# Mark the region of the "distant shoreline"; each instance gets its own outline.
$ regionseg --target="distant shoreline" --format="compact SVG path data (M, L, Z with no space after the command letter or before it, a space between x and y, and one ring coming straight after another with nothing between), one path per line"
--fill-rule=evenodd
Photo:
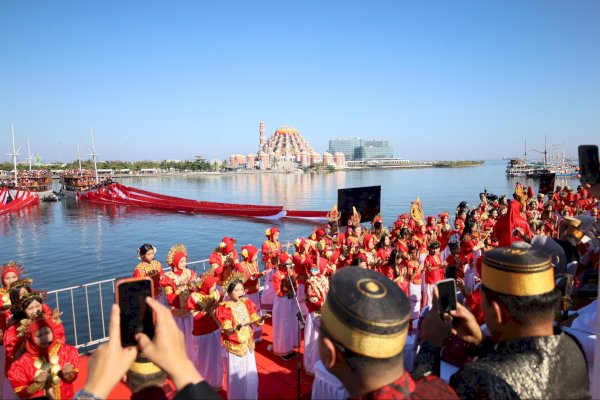
M303 171L298 169L294 170L258 170L260 169L248 170L244 169L225 171L161 171L149 173L144 173L134 172L126 174L116 172L109 176L116 178L163 177L185 177L208 176L225 176L237 174L309 174L313 173L317 174L321 174L344 171L378 170L401 169L440 168L457 168L474 167L482 165L486 162L482 160L468 160L466 161L442 161L420 162L392 165L366 165L346 167L333 170L326 170L320 169ZM0 170L0 178L4 179L12 177L12 170ZM55 175L52 179L59 179L59 175Z

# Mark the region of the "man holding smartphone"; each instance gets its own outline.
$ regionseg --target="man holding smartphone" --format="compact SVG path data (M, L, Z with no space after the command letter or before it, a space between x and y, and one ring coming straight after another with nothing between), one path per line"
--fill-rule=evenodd
M457 304L457 309L440 317L438 310L438 302L434 301L432 311L426 317L422 326L425 341L417 358L416 376L438 370L440 349L448 335L456 335L471 346L469 352L472 357L478 357L474 362L468 363L450 378L450 384L461 398L495 398L589 398L587 363L580 347L572 338L553 326L554 319L561 297L560 291L555 289L553 268L550 257L541 250L506 247L490 250L484 254L482 268L482 307L485 321L491 334L491 338L485 338L474 316L462 304Z

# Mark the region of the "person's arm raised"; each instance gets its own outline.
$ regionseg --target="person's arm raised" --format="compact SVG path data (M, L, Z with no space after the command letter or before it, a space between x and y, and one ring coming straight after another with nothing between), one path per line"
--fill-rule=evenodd
M110 317L109 335L109 339L108 343L101 345L94 353L89 361L89 367L87 381L84 388L86 392L92 393L102 398L107 398L113 388L121 379L125 374L137 356L137 351L135 347L122 347L120 332L120 312L118 304L113 304Z
M189 384L196 384L205 380L200 373L198 373L194 365L187 355L185 348L184 335L178 327L170 311L154 299L147 297L145 302L154 310L156 317L156 323L154 339L150 340L148 336L142 333L136 335L139 350L151 361L167 373L173 382L179 392Z

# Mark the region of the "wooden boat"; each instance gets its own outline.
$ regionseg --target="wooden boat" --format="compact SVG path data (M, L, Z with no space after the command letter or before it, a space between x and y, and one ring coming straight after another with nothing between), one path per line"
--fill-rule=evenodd
M60 179L61 188L60 193L69 198L76 198L77 193L84 193L96 186L95 173L93 170L81 169L75 170L67 170L62 173Z
M26 170L24 171L18 171L18 177L17 184L9 185L11 197L16 198L17 191L27 191L32 193L39 197L42 200L54 197L54 193L52 189L52 172L45 170Z

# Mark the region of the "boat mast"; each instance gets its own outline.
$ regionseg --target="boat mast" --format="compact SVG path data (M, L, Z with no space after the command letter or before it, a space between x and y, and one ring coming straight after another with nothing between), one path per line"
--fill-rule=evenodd
M81 172L82 168L81 162L80 149L80 145L78 140L77 142L77 151L78 161L79 169Z
M15 182L15 186L18 187L18 183L17 162L17 156L21 154L17 152L20 150L20 146L17 150L15 147L15 139L14 128L14 124L11 124L12 132L12 138L13 150L12 154L8 154L6 155L11 155L13 157L14 177Z
M29 161L29 171L33 170L32 169L32 163L33 157L30 150L30 142L28 138L28 156L27 160Z
M92 142L91 155L93 159L94 164L95 176L96 183L97 185L99 184L99 180L97 166L97 154L95 150L95 146L94 141L92 128L90 126L90 133Z

